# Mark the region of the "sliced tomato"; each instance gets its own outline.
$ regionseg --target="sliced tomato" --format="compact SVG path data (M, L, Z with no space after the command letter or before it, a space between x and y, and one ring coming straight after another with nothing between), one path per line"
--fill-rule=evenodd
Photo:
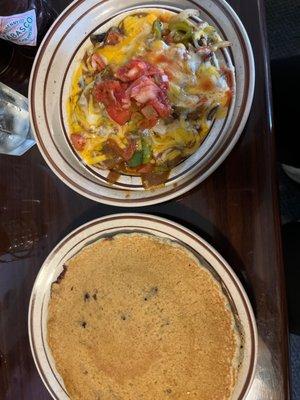
M91 58L91 64L93 68L99 70L97 71L102 71L106 66L106 64L103 58L99 55L95 53L94 53Z
M106 105L106 108L107 112L112 119L120 125L123 125L130 120L132 113L133 112L129 109L125 109L120 106L121 105L113 104L108 104L110 105Z
M77 151L81 151L84 149L86 142L86 138L80 133L72 133L70 139L71 137L71 141L74 147Z

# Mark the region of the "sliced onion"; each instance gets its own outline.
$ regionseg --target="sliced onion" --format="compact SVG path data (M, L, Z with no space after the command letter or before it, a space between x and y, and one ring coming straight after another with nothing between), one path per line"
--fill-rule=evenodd
M169 154L173 152L175 150L177 150L176 147L171 147L165 150L159 155L159 159L163 162L165 162L167 159Z
M159 121L152 129L154 132L160 135L164 135L166 133L167 129L167 128L164 122L160 119Z
M210 46L213 52L217 51L219 48L223 48L231 46L231 42L227 41L222 41L218 42Z
M78 100L77 104L86 111L87 111L88 103L87 98L84 94L84 92L82 92Z
M190 51L190 57L187 62L192 72L195 74L196 72L199 68L202 62L201 57L199 57L199 55L195 53Z
M190 17L199 17L200 14L198 10L194 9L186 9L179 13L177 17L181 19L188 19Z

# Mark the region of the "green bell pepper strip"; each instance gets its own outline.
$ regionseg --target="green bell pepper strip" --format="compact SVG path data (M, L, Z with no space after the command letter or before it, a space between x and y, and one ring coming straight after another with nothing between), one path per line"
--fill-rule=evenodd
M170 21L169 26L174 42L178 42L187 43L192 38L193 28L187 21L181 20L177 20L173 21Z
M129 167L134 168L140 166L143 162L143 152L142 150L138 150L137 152L136 150L132 157L127 163Z
M142 139L142 158L143 164L147 164L151 159L152 152L151 145L144 139Z
M158 19L156 19L153 23L152 27L152 31L157 39L161 39L162 35L163 26L162 22Z

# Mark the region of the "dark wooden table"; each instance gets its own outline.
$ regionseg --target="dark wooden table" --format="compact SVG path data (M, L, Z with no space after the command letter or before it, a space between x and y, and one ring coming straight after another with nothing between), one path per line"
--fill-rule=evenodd
M253 47L256 65L256 81L255 96L250 117L241 139L225 162L201 185L183 197L165 204L142 208L137 211L161 215L182 223L200 234L216 247L236 271L246 288L255 311L259 336L259 350L256 376L249 398L254 400L283 400L289 398L288 379L287 328L284 279L282 261L274 147L274 135L272 129L272 116L264 12L262 0L231 0L230 2L241 18L249 34ZM79 225L97 217L126 210L95 203L78 195L61 182L46 165L36 147L21 157L0 156L0 399L12 400L31 399L50 399L34 365L29 346L27 328L27 315L29 298L35 278L45 258L58 241ZM59 12L69 2L62 0L53 0L52 4Z

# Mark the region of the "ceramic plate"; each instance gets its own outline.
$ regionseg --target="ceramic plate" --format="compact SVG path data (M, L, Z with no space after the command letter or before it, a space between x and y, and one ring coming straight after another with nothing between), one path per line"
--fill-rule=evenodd
M201 238L186 228L169 220L146 214L118 214L101 218L90 222L78 228L62 240L53 250L45 261L36 279L30 300L28 321L29 327L29 336L32 353L38 370L45 385L54 399L59 400L65 400L69 398L61 378L57 372L46 340L48 304L50 295L51 285L57 278L63 270L63 264L85 246L101 238L110 236L120 233L127 233L138 232L150 234L169 239L178 243L192 251L204 266L210 270L219 281L235 315L236 323L243 337L243 358L239 370L238 377L232 400L244 399L251 385L255 369L257 354L257 334L255 320L250 303L242 286L234 272L217 251Z
M84 196L103 203L120 206L140 206L158 203L171 199L188 191L201 182L215 170L227 156L237 141L247 120L252 102L254 83L254 62L250 43L243 25L231 7L224 0L163 0L152 3L146 0L129 0L122 2L115 0L93 0L87 1L79 0L72 3L56 20L41 45L35 61L30 80L30 109L31 121L39 149L53 172L69 186ZM65 104L69 93L71 75L89 40L89 35L93 32L106 31L109 26L122 18L126 14L149 9L150 8L161 8L177 13L186 8L198 9L202 19L215 26L222 38L232 43L231 48L222 50L219 58L230 67L234 65L236 77L236 92L226 117L215 122L204 142L195 153L172 170L168 180L163 188L152 190L144 190L139 177L121 176L117 183L112 185L107 180L108 171L102 171L85 165L72 148L68 140L66 132Z

